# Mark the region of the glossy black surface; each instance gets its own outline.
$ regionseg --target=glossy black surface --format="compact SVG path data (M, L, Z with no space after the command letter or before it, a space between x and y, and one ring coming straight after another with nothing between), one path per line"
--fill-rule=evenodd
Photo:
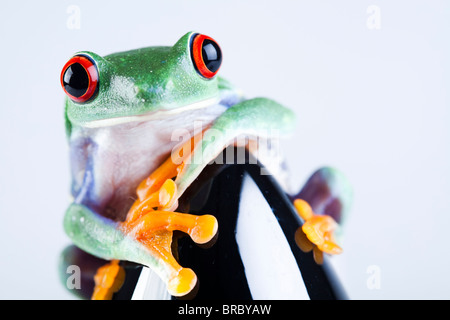
M65 72L63 78L63 84L66 91L73 96L78 98L85 94L88 88L89 84L89 78L87 72L83 66L79 63L74 63L68 67Z
M236 241L235 233L238 214L242 181L242 167L232 166L225 170L201 189L197 196L191 200L191 214L202 214L206 213L214 215L218 219L219 230L216 242L210 247L206 249L198 246L188 237L184 237L178 240L179 261L182 266L188 266L195 271L199 280L199 288L195 299L248 299L252 298L247 282L244 268ZM206 204L201 205L202 201Z
M198 247L187 236L179 241L179 257L181 265L190 267L196 272L199 279L199 289L195 299L252 299L248 286L242 262L236 242L235 232L241 184L245 173L249 174L264 195L279 223L285 235L302 275L310 299L347 299L344 290L326 260L321 266L314 261L312 252L305 253L299 249L295 242L295 232L301 226L302 222L294 210L289 199L270 175L261 175L261 166L253 164L244 165L232 165L222 171L218 176L213 179L206 203L202 208L190 212L199 214L203 212L215 215L219 223L219 235L217 241L211 248L205 249Z

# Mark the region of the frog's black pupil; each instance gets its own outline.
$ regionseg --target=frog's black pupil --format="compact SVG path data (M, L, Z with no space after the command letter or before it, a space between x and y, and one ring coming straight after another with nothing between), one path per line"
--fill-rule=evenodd
M220 67L222 59L222 56L221 51L219 47L215 42L208 39L205 39L202 46L202 57L205 64L208 69L212 72L216 72Z
M83 66L78 63L74 63L67 68L64 74L63 78L63 82L65 90L71 95L78 98L85 94L88 88L89 84L89 78L87 72Z

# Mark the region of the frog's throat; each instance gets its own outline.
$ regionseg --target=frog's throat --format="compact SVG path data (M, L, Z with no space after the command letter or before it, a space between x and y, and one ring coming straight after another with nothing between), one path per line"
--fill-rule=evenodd
M217 96L213 98L207 99L190 104L184 105L176 108L168 109L161 108L157 108L158 110L138 115L117 117L90 121L83 124L82 126L88 128L95 128L106 127L121 124L135 122L140 122L152 120L160 120L168 118L186 111L205 108L212 105L218 104L220 100Z

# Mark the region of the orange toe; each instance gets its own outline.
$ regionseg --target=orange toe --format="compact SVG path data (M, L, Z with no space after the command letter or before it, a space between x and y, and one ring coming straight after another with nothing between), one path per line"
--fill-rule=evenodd
M179 272L170 279L168 283L168 289L169 293L173 296L180 297L184 296L190 293L195 286L197 282L197 277L193 270L189 268L182 268Z
M341 247L336 244L334 238L334 231L337 229L338 225L334 219L327 215L319 215L315 214L309 204L305 201L301 199L296 199L294 202L294 206L300 217L304 220L304 224L302 226L302 230L305 234L308 240L318 247L321 251L330 254L339 254L343 251Z

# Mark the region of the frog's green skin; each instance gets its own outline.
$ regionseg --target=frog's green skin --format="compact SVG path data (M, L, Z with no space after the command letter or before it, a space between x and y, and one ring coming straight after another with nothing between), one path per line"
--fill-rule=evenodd
M97 96L85 103L76 103L67 98L65 106L66 126L71 151L72 171L72 192L74 200L67 210L64 221L65 231L78 247L100 258L127 260L147 265L160 275L163 280L167 280L167 274L162 264L154 258L141 243L123 234L118 227L119 221L123 221L127 211L134 200L136 186L163 162L179 141L173 141L171 135L174 129L182 129L192 134L194 121L201 121L204 127L211 125L204 137L205 142L195 148L194 155L200 155L201 162L195 161L186 165L181 175L177 177L178 195L181 195L207 164L217 156L234 138L244 135L269 138L270 133L284 134L293 130L295 118L292 111L269 99L259 98L247 100L227 81L219 77L205 79L196 72L190 56L190 40L194 33L189 31L172 47L153 47L118 53L103 57L91 52L79 52L95 62L99 75L99 84Z

